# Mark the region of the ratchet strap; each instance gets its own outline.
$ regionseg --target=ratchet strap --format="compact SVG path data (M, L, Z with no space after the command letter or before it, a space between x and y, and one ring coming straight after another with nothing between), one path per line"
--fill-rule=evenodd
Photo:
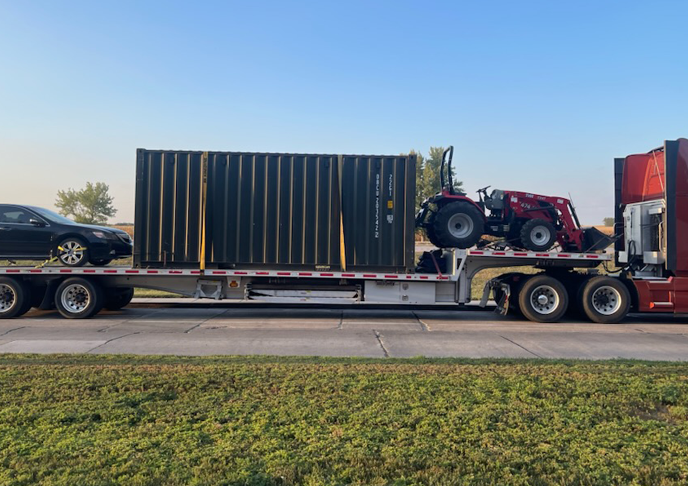
M343 155L338 155L338 169L337 167L339 202L339 213L340 253L341 270L346 272L346 253L345 238L343 220L343 193L342 195L343 183L342 179L343 173Z
M202 185L201 194L201 230L200 249L199 253L200 257L200 270L205 270L206 262L206 218L207 196L208 154L208 151L202 154L201 165L201 187Z

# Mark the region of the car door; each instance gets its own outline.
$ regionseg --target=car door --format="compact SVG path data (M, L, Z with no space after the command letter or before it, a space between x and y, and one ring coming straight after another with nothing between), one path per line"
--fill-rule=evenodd
M7 257L31 257L42 258L49 256L52 240L52 230L45 220L26 209L18 206L8 205L0 205L0 255ZM38 221L42 226L33 224L31 220Z

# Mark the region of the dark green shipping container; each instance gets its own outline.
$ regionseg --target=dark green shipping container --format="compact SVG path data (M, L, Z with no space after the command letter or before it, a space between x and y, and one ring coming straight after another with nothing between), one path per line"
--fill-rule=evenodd
M414 268L414 212L416 155L390 156L370 156L216 152L169 151L138 149L137 154L137 171L134 264L139 267L276 268L290 269L409 272Z

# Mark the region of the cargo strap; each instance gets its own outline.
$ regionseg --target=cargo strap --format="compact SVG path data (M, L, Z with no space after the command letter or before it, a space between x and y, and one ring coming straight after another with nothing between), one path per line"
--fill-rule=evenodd
M339 206L339 223L340 241L340 259L342 271L346 271L346 253L345 238L343 220L343 193L342 195L343 183L342 179L343 171L343 155L338 155L338 184Z
M206 216L207 198L208 152L204 152L202 155L201 164L201 182L202 186L201 191L201 238L199 255L200 253L200 270L205 270L206 266Z

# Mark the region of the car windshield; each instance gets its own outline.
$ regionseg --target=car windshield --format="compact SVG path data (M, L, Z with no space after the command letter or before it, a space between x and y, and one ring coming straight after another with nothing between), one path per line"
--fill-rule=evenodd
M73 221L53 211L42 208L34 207L30 208L41 216L53 222L61 224L75 224Z

